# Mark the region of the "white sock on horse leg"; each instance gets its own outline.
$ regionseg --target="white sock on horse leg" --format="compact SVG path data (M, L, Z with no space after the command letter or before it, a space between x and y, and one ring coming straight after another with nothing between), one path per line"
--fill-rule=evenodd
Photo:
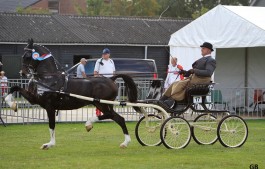
M126 142L130 142L131 140L130 135L125 134L125 140Z
M90 118L89 118L85 125L86 126L90 125L95 122L100 120L97 118L99 117L92 117Z
M55 145L55 141L56 143L55 138L55 130L51 129L49 129L50 133L50 143L52 143L52 145Z

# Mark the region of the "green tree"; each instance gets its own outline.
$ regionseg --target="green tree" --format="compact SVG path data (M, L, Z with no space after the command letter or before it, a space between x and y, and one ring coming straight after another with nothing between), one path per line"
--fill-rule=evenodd
M22 13L25 14L52 14L48 11L50 10L44 9L34 9L30 7L26 8L24 8L20 6L19 5L16 9L16 12L22 14Z
M249 5L249 0L200 0L157 0L158 2L161 6L161 8L159 12L162 13L164 17L186 18L196 18L207 12L209 10L220 4L225 5L245 5L245 6ZM164 10L167 9L166 11Z
M160 8L160 6L157 1L158 0L132 0L132 11L130 16L156 16Z
M92 15L92 16L96 15L113 16L150 16L154 17L155 16L160 17L160 16L164 17L183 18L196 18L207 12L209 10L220 4L225 5L249 5L249 0L103 0L87 0L88 8L88 15Z
M87 7L88 5L87 10L88 15L94 16L96 15L100 15L102 8L104 2L101 0L87 0Z
M157 1L158 0L112 0L105 2L101 0L87 0L88 8L88 15L93 15L91 16L97 15L118 16L156 16L160 8L160 6Z

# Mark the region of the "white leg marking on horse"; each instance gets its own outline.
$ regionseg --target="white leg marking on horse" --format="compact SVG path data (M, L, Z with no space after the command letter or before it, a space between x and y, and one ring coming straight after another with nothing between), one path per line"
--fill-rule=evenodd
M50 133L50 142L48 143L43 144L41 147L41 149L46 150L50 148L51 147L55 146L56 141L55 140L55 130L51 129L49 129Z
M130 135L126 135L125 133L125 138L124 142L120 144L120 148L127 148L128 145L131 141Z
M89 118L85 125L87 132L89 132L93 127L93 123L97 121L99 121L98 117L93 117Z

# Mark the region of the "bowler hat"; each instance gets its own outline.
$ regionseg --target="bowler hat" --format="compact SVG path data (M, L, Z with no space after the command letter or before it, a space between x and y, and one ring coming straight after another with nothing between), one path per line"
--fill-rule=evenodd
M110 54L110 50L107 48L105 48L102 53L103 54Z
M208 42L204 42L200 47L204 47L210 49L211 51L215 51L213 49L213 45L212 44Z

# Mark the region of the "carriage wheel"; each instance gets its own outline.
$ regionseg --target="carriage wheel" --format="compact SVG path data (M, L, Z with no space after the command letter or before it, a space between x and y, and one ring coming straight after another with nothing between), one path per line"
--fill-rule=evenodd
M146 146L156 146L161 144L162 143L160 138L159 135L160 130L162 122L162 121L161 117L158 116L153 114L149 114L147 119L144 115L138 122L137 122L135 130L135 134L138 141L141 145Z
M246 122L240 117L236 115L229 115L225 117L220 121L220 122L217 129L217 134L220 142L223 146L228 147L233 147L231 148L239 147L243 145L247 139L248 135L248 128Z
M202 114L195 118L192 129L192 135L195 142L199 144L206 145L214 144L218 139L217 134L217 128L218 124L217 119L214 115L204 113L206 114Z
M173 149L177 149L184 148L189 144L191 137L191 131L189 123L183 118L174 116L169 118L162 124L162 126L160 132L160 137L161 139L163 144L168 148Z

